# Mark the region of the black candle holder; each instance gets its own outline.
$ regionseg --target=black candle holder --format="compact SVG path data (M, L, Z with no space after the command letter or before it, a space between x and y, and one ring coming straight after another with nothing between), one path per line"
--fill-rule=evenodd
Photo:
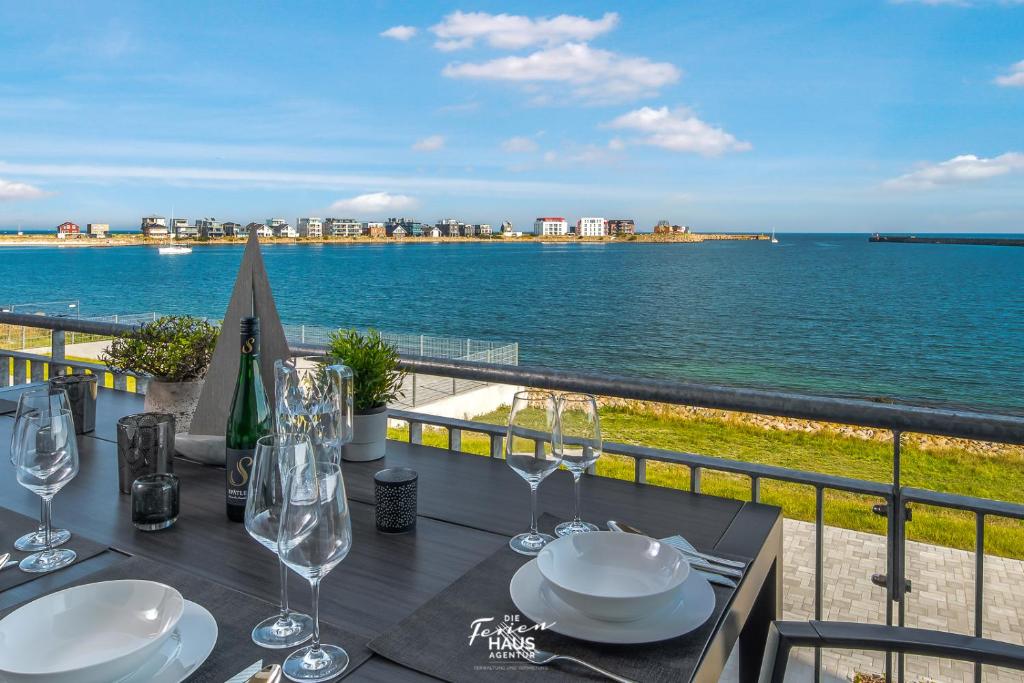
M96 375L81 375L66 375L49 378L49 386L51 390L64 390L68 397L75 426L76 434L84 434L93 432L95 428L95 419L98 384Z
M130 494L132 483L140 477L149 474L173 473L173 466L175 423L173 415L162 413L142 413L125 416L119 419L117 425L118 458L119 472L119 489L122 494Z
M153 531L167 528L174 524L179 513L180 483L175 475L162 473L145 475L135 480L131 486L132 506L132 521L135 527L143 531Z
M415 529L417 514L418 473L410 468L399 467L384 469L374 475L375 489L375 520L377 530L386 533L404 533Z

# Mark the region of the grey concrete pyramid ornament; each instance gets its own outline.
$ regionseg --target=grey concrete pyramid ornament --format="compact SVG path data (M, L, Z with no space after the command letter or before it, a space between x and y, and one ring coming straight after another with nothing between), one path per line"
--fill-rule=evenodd
M271 400L274 392L274 361L290 356L288 344L276 308L262 257L257 233L254 229L249 235L236 280L192 423L190 433L178 449L184 455L206 462L224 462L223 441L239 365L239 336L240 318L255 315L260 319L261 341L260 368L264 386Z

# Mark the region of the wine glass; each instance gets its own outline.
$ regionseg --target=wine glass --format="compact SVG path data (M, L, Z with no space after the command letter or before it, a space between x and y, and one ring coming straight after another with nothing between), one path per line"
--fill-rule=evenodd
M581 519L580 508L580 481L585 471L596 463L602 452L602 443L599 417L596 400L593 395L569 393L559 396L557 400L558 426L554 447L561 454L562 462L574 477L574 517L572 521L560 523L555 529L556 534L560 536L597 531L599 527Z
M14 455L18 483L41 497L48 509L53 497L78 474L79 460L73 417L70 410L60 409L52 412L28 413L22 416L16 438L16 448ZM23 571L36 573L54 571L75 561L76 553L68 549L54 549L50 541L50 527L48 522L44 529L44 549L23 559L19 566Z
M505 446L506 463L531 486L531 524L529 532L517 535L510 540L510 547L517 552L527 555L535 555L554 538L547 534L539 533L537 527L537 491L541 481L558 468L562 456L553 447L558 428L556 400L552 393L544 391L529 390L516 392L511 409Z
M279 527L285 492L284 479L287 472L312 452L308 436L284 434L264 436L257 441L247 495L244 520L246 529L250 536L276 554L278 549ZM288 569L279 558L281 596L279 614L260 622L252 631L252 641L262 647L277 649L297 646L312 637L313 623L311 616L289 610L287 587Z
M328 357L305 357L275 361L275 412L277 433L307 434L318 460L340 464L343 445L351 441L353 434L354 389L352 370L345 365L333 364Z
M11 461L14 465L14 455L16 451L19 419L27 413L47 414L58 409L71 410L69 398L63 389L55 389L45 386L23 391L19 397L15 414L15 427L12 432L11 447ZM40 500L40 520L37 530L23 535L15 541L14 548L20 551L38 551L46 548L45 529L50 523L50 507L44 499ZM67 542L71 536L69 530L50 527L50 546L58 546Z
M287 566L310 581L312 592L314 630L312 644L290 654L283 664L283 674L292 681L326 681L341 674L348 666L349 658L344 649L337 645L321 645L318 616L320 581L347 556L352 544L351 522L340 465L321 461L314 457L306 458L289 472L285 484L286 493L281 515L278 542L278 555Z

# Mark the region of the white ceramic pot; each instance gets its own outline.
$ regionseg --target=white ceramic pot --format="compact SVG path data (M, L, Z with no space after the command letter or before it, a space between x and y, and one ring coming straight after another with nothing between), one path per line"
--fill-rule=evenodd
M149 382L146 391L144 406L145 412L159 412L172 414L175 419L175 433L188 433L203 388L204 380L200 380L180 382L167 382L154 379Z
M345 461L369 461L384 458L387 432L387 407L383 406L366 413L357 413L353 415L354 432L352 441L344 446L342 456Z

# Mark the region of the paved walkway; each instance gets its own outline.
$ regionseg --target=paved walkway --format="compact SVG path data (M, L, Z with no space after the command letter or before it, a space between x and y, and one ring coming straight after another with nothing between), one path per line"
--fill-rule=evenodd
M914 542L907 542L908 575L913 589L907 599L906 625L966 634L973 634L974 612L974 553ZM885 537L831 527L825 527L825 595L823 615L825 619L885 623L885 590L870 583L871 574L885 572ZM1024 643L1024 562L988 555L985 559L985 593L984 620L985 636L1014 643ZM784 525L784 617L794 619L809 619L814 614L814 524L786 519ZM922 681L973 681L972 667L933 659L907 658L907 682ZM826 671L851 681L855 672L880 673L884 671L884 657L874 653L826 651L823 658ZM987 682L1019 682L1024 680L1024 673L987 667L983 680ZM805 661L813 661L811 653L797 653Z

